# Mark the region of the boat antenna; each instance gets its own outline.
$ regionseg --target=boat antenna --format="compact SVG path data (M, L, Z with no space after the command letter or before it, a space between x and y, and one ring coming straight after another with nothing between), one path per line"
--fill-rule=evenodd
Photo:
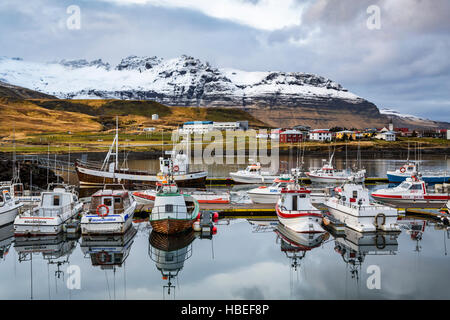
M115 169L117 170L119 169L118 164L118 116L116 116L116 137L115 139L116 143L115 160Z

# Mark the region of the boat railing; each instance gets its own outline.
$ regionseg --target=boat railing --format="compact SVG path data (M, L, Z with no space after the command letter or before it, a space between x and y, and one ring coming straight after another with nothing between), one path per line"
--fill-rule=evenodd
M157 206L153 207L150 217L149 216L150 221L159 220L166 218L177 219L189 219L195 209L195 205L186 206L182 205L172 205L171 208L173 210L166 210L169 208L165 205L160 205L162 206Z
M353 209L362 211L372 209L378 207L385 207L384 205L376 204L377 203L370 204L370 206L366 203L361 203L361 205L357 204L359 203L357 201L356 204L350 203L349 202L339 199L338 198L337 203L344 206L349 207Z
M52 208L53 207L39 207L32 211L31 215L34 216L42 216L55 217L72 211L72 206L73 205L70 204L66 205L65 206Z
M108 215L112 214L117 215L123 214L126 211L122 208L118 208L118 209L109 210ZM89 210L89 214L96 215L97 215L97 207L93 208L90 208Z

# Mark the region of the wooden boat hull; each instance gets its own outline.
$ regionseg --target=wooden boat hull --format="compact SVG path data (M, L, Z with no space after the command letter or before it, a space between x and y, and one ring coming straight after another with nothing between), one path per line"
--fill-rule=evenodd
M81 186L86 187L95 187L102 186L106 184L113 184L118 182L118 179L122 185L123 184L126 189L132 189L137 185L144 185L155 186L158 180L157 175L145 174L138 174L123 172L112 173L83 167L82 165L76 164L76 172ZM181 175L175 175L174 179L178 186L183 187L204 187L205 185L207 174L206 172L193 172Z
M163 219L161 220L154 220L150 221L152 227L154 231L164 234L175 234L191 229L195 219Z

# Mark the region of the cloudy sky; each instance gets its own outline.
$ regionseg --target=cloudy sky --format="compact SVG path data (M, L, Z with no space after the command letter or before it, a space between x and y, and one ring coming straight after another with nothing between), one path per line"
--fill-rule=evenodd
M170 59L185 53L220 67L229 67L252 71L298 71L315 73L333 79L351 91L373 102L380 108L389 107L402 112L439 120L450 121L450 18L450 1L443 0L239 0L0 0L0 56L21 57L28 60L45 62L64 59L101 59L115 64L128 55L154 55ZM81 25L79 31L67 28L68 9L72 4L81 9ZM367 8L374 5L380 9L379 29L368 28L367 22L373 22L374 13Z

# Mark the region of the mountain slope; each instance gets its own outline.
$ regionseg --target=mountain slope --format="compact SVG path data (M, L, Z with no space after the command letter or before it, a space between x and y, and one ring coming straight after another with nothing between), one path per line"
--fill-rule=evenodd
M379 112L392 120L394 127L399 128L403 127L411 130L418 129L434 129L438 128L445 129L450 129L450 123L446 122L435 121L418 117L413 115L406 114L402 114L392 109L382 108Z
M352 93L334 81L316 75L298 72L249 72L231 69L219 69L192 57L184 56L174 59L166 60L155 57L140 57L132 56L124 59L114 68L100 60L89 62L84 60L64 61L57 63L33 63L15 59L0 58L0 80L37 90L65 99L97 99L152 100L171 106L182 106L240 108L248 111L262 121L275 126L288 126L302 124L321 126L344 125L350 127L382 126L388 119L380 113L375 105ZM284 116L274 120L273 115L278 113Z

